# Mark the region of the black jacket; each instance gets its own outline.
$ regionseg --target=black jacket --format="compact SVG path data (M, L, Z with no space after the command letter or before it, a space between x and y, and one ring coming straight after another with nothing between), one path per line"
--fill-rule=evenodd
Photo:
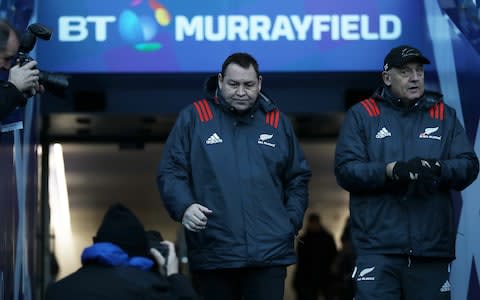
M214 97L217 82L214 77L209 90L211 97L195 102L180 113L165 145L163 157L158 170L157 181L165 206L173 219L180 221L187 207L196 202L209 208L214 212L208 217L207 229L198 232L186 232L190 267L194 270L286 265L295 263L294 236L301 227L305 210L308 203L308 184L311 173L289 120L267 96L260 94L257 103L248 114L240 116L230 111L231 107L220 97Z
M20 106L25 105L27 100L19 90L11 83L7 81L0 81L0 122L13 111L14 111L16 107Z
M455 110L443 102L440 94L427 92L425 96L406 108L398 104L400 100L389 97L385 90L380 89L373 97L355 105L348 111L338 139L335 157L335 172L339 185L350 192L350 205L352 236L355 250L358 255L373 254L401 254L418 256L454 258L455 245L455 230L453 214L453 206L450 190L462 190L476 179L479 169L478 159L456 115ZM385 173L386 164L395 161L407 161L415 157L439 160L442 165L440 183L435 191L426 197L409 193L409 189L389 180Z
M89 264L81 268L72 274L48 287L46 293L45 300L62 300L66 299L73 300L117 300L150 299L166 300L175 299L196 299L195 294L190 284L184 276L178 274L167 277L162 276L158 273L151 271L146 271L133 267L127 266L117 267Z

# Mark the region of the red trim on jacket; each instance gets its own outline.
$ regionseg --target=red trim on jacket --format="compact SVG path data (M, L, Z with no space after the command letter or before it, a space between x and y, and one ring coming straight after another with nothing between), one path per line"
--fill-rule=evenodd
M444 120L444 103L442 102L436 104L429 109L429 114L431 118L436 119L442 121Z
M199 116L201 122L207 122L213 119L213 113L206 99L202 99L193 103Z
M279 117L280 113L278 109L275 109L266 113L266 123L275 128L278 128L279 121Z
M370 117L376 117L380 115L380 111L374 99L371 98L361 101L361 103L365 109L368 113Z

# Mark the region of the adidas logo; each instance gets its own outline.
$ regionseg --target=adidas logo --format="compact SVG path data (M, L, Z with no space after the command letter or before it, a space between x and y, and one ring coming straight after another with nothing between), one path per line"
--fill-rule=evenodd
M448 280L446 280L444 284L442 286L440 290L440 292L450 292L451 290L451 286Z
M217 133L212 134L208 139L207 138L206 144L213 144L222 143L223 141L219 136Z
M376 134L376 138L378 139L382 139L386 137L391 136L391 133L384 127Z

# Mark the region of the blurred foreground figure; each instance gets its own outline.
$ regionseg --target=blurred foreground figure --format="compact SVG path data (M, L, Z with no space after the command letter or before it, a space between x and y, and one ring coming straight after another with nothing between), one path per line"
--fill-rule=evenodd
M149 249L147 237L143 226L134 214L127 208L119 203L111 207L105 215L103 221L94 238L94 244L83 251L81 259L83 264L80 269L63 279L48 286L46 294L46 300L88 300L92 299L115 300L154 299L162 300L179 299L196 299L191 283L182 275L178 274L178 262L172 242L163 241L170 251L168 257L163 257L157 250Z

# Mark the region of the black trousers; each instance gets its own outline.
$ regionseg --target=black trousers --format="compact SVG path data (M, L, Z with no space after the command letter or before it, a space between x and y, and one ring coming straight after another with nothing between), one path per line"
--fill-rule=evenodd
M193 280L201 299L210 300L283 300L286 274L286 266L277 266L275 267L258 267L231 269L225 269L196 271L192 272Z
M356 291L355 300L449 300L451 287L449 279L450 265L450 259L432 258L420 258L404 256L376 255L367 255L357 257L356 268L353 275L353 278L356 285Z

